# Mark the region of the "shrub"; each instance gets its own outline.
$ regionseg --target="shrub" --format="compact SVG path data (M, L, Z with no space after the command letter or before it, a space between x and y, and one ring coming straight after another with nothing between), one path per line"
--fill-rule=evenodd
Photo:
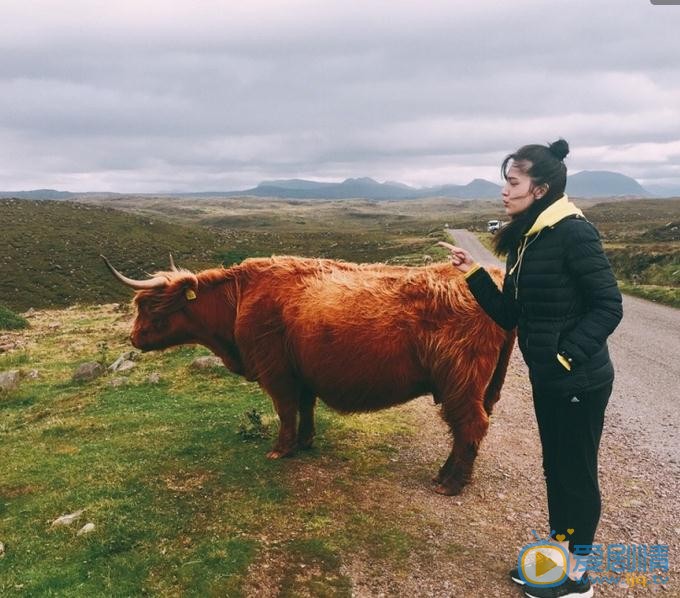
M256 409L251 409L253 410L246 411L239 425L238 431L238 435L245 440L262 439L266 439L270 438L270 425L263 420L263 414Z
M0 305L0 330L7 330L22 329L28 327L28 321L20 315L16 314L4 306Z

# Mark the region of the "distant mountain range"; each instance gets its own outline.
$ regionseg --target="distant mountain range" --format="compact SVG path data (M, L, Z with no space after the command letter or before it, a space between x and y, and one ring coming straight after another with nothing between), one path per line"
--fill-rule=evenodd
M254 188L236 191L218 191L186 193L153 194L160 195L191 197L225 197L248 196L299 199L347 199L351 198L380 199L416 199L428 197L442 197L462 199L497 199L502 187L484 179L476 179L465 185L446 185L418 188L391 181L380 183L371 178L348 178L339 184L300 179L292 179L263 181ZM568 177L567 192L570 196L591 198L610 197L657 197L680 196L680 186L654 186L642 187L635 179L616 172L604 171L582 171ZM78 193L42 189L30 191L0 192L0 197L14 197L30 199L72 199L93 193ZM115 193L101 193L97 195L116 197Z
M351 178L339 183L325 183L296 179L290 180L268 181L260 183L257 187L243 191L235 191L227 193L228 196L239 196L250 195L262 197L277 197L307 199L343 199L356 198L379 199L415 199L434 196L459 198L463 199L492 198L498 196L500 189L498 185L482 179L476 179L465 185L446 185L423 188L415 188L401 183L393 182L380 183L371 178Z
M74 198L78 195L75 193L64 191L59 191L51 189L36 189L38 190L22 191L10 191L0 192L0 198L15 198L39 200L65 200Z

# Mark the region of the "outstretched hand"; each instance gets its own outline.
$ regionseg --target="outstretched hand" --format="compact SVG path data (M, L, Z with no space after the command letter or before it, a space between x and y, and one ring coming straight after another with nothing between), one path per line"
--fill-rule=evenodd
M464 273L468 271L475 263L470 253L464 249L442 241L439 241L437 244L449 250L451 263L459 270Z

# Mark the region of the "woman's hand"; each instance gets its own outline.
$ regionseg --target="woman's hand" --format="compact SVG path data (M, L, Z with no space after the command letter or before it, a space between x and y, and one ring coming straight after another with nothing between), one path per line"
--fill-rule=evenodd
M461 248L445 242L439 241L437 244L449 250L450 254L450 259L453 265L459 270L464 273L468 272L475 262L469 252Z

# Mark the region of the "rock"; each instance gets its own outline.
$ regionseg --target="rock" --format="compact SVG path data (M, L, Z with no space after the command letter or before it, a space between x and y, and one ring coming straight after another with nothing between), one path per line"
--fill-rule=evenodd
M31 317L35 315L36 311L35 309L31 307L23 314L25 318L26 317Z
M26 378L31 379L37 379L41 376L40 375L39 371L35 369L31 369L33 370L29 370L26 374Z
M0 542L0 558L4 557L5 553L5 547L4 543Z
M123 355L120 356L126 360L136 361L140 361L139 360L141 356L141 352L139 351L132 350L121 354Z
M14 390L18 387L21 376L20 372L17 370L8 370L10 371L0 372L0 391L5 392L9 392Z
M85 524L77 533L78 537L79 536L91 533L95 530L95 526L92 522Z
M56 321L48 324L47 327L50 330L56 330L60 328L62 326L60 322L56 322Z
M80 517L84 511L84 509L82 509L69 514L63 515L54 520L51 525L52 527L63 526L68 526Z
M128 371L137 366L133 361L120 358L114 362L108 369L115 372L121 372Z
M112 379L111 379L109 383L111 387L121 387L127 385L128 381L127 378L121 377L117 377Z
M161 379L161 376L159 372L152 372L148 377L147 379L148 383L152 384L156 384L160 383Z
M203 356L195 359L190 365L190 369L199 370L204 370L216 368L223 368L224 365L221 359L215 356Z
M80 364L72 376L72 381L87 381L95 379L104 373L104 369L101 364L94 362L85 362L87 363Z
M109 370L114 371L126 371L135 368L135 361L139 360L140 353L136 351L129 351L120 355L108 368Z

